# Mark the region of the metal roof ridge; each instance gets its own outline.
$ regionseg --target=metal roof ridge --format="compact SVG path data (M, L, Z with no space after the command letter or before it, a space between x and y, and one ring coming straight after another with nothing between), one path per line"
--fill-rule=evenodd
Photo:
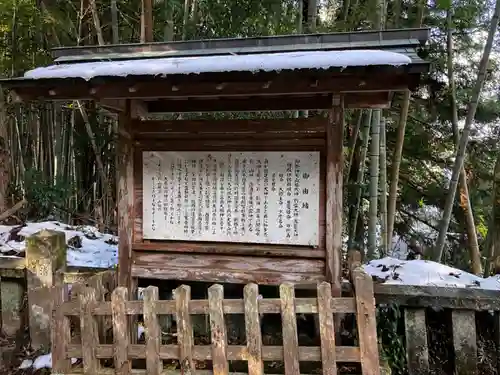
M383 40L388 41L402 39L417 39L422 45L428 40L430 32L430 28L415 28L413 29L395 29L379 31L366 30L364 31L332 33L300 34L241 38L224 38L186 41L158 42L143 44L137 43L100 46L84 46L62 47L52 48L52 54L54 58L65 56L77 55L95 53L101 51L106 51L117 53L117 50L124 51L129 50L130 53L133 50L150 51L179 48L181 46L185 49L191 49L196 47L196 49L225 48L261 47L266 46L282 46L292 44L299 44L324 42L337 43L352 41L368 41Z
M74 56L62 56L55 59L55 64L62 63L68 64L73 63L80 63L94 61L115 61L163 58L174 58L223 55L233 54L238 55L283 53L290 52L301 52L350 50L373 49L390 50L404 47L415 48L421 45L417 39L403 39L394 41L386 40L368 42L356 41L358 42L305 44L280 46L248 47L225 48L215 49L201 49L177 51L155 51L120 53L99 53L90 55Z

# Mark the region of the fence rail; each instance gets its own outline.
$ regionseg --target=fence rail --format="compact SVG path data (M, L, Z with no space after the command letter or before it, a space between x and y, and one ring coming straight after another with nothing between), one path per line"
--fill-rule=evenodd
M225 299L222 285L214 284L208 290L208 300L191 300L190 286L183 285L175 290L174 300L159 300L158 288L151 286L143 291L143 301L129 300L128 289L120 287L113 290L110 301L105 301L98 285L77 287L78 298L74 292L69 298L65 286L51 287L54 294L54 319L52 329L53 372L67 374L79 372L71 367L71 358L82 358L83 374L106 374L112 371L122 374L160 374L164 372L162 360L178 360L181 374L204 373L204 369L197 368L198 361L210 361L214 374L230 374L229 361L246 361L249 375L264 374L264 361L280 361L284 363L284 370L287 375L300 375L300 362L320 362L323 374L336 375L338 363L359 363L362 375L380 375L372 279L363 271L357 268L353 273L354 286L357 294L349 298L333 298L331 285L325 282L317 286L317 298L295 298L295 287L290 284L279 285L280 299L260 299L257 284L245 285L243 299ZM337 346L335 340L335 318L341 314L355 314L359 339L357 347ZM299 346L297 324L297 314L315 314L319 323L320 346ZM270 313L281 314L282 346L263 345L261 326L261 315ZM225 315L244 314L246 345L229 345ZM207 314L210 324L210 345L197 345L194 341L192 318L196 314ZM177 344L163 345L159 315L175 315L177 326ZM134 322L132 318L136 314L144 317L145 344L138 344L133 340ZM110 316L113 335L113 344L103 344L101 326L106 316ZM80 317L80 343L72 342L70 317ZM132 360L145 360L145 369L132 369ZM100 360L113 358L115 370L105 368ZM173 374L172 369L164 373Z

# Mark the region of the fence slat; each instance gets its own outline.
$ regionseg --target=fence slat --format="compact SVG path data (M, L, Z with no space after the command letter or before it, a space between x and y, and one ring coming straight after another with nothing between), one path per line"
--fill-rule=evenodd
M68 298L68 290L67 285L57 285L53 287L53 298L54 304L52 330L51 329L52 361L52 368L54 373L60 373L62 374L70 372L71 366L71 360L65 355L71 340L70 326L69 319L64 314L60 307Z
M335 351L335 332L333 316L333 312L331 308L332 293L332 289L330 284L326 282L322 282L317 288L318 296L318 310L321 345L321 352L323 371L323 375L337 375L337 369Z
M427 331L425 309L405 308L404 313L406 346L408 370L409 375L422 375L429 374L430 369L429 364L429 356L427 338Z
M282 322L283 344L284 355L285 373L288 375L298 375L300 374L298 350L298 342L297 323L294 302L294 285L287 283L280 285L281 312Z
M181 370L183 375L194 375L196 372L192 354L193 341L193 330L191 322L191 318L189 312L189 304L191 297L190 286L182 285L175 290L176 309L177 327L177 336L179 348Z
M475 311L469 310L452 310L453 343L455 355L455 375L478 375L477 360L477 343L476 332Z
M128 325L129 320L125 308L125 303L128 299L128 290L124 287L118 287L113 291L111 299L113 326L114 348L114 358L116 374L119 375L125 375L130 374L131 366L131 361L128 360L128 351L130 343L130 333Z
M358 267L351 272L355 290L356 308L356 317L360 350L362 375L380 375L380 366L378 350L378 345L376 325L375 301L373 291L373 282L371 278L362 268Z
M262 350L262 340L258 302L258 285L252 283L245 286L244 289L244 309L245 319L246 335L248 355L248 375L263 375L264 371L263 369Z
M100 273L98 273L93 276L89 278L87 282L88 286L94 288L96 295L96 299L98 302L105 301L104 296L105 295L102 277ZM106 337L106 327L104 323L106 318L103 316L95 316L94 319L96 320L99 331L99 338L100 342L104 342Z
M159 300L159 292L158 287L149 286L143 291L144 299L144 320L146 344L146 361L147 375L159 375L163 367L159 356L161 343L161 331L158 316L155 307L156 302Z
M208 289L209 309L212 350L213 374L216 375L227 375L229 372L229 368L227 358L227 335L223 310L223 300L224 296L223 285L215 284Z
M96 293L95 289L88 287L83 287L80 291L79 297L80 307L80 319L82 348L82 355L84 374L87 375L96 375L100 369L100 363L95 354L95 350L99 344L99 335L97 323L92 314L92 309L96 304Z

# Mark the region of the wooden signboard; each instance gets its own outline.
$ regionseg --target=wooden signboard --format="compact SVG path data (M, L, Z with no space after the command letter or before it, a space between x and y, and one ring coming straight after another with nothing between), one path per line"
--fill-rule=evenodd
M319 212L320 157L319 152L166 152L148 151L143 153L143 234L145 239L189 241L228 242L317 246L319 241Z

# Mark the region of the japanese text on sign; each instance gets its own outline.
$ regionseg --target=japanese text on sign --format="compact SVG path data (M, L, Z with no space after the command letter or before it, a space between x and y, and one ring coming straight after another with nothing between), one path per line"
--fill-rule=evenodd
M143 234L145 239L261 243L317 246L318 242L319 216L319 152L143 152Z

